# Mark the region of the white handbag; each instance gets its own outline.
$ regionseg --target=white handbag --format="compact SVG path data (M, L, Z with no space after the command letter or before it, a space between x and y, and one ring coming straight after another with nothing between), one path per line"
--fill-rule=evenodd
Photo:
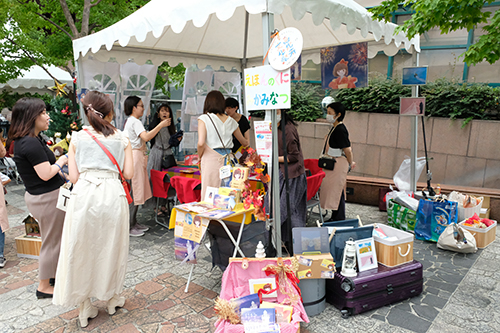
M441 249L448 250L461 253L475 253L477 249L476 241L473 235L468 231L464 229L456 223L454 223L447 226L440 236L437 243L437 247Z

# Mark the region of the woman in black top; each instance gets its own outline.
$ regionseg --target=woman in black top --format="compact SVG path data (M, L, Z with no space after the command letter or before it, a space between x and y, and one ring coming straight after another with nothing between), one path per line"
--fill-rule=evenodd
M239 129L240 129L241 133L249 143L250 141L250 124L245 116L237 112L239 108L239 102L235 99L231 97L227 97L225 101L226 102L225 113L232 118L237 121ZM233 134L233 145L232 152L234 153L241 147L241 143L240 143Z
M325 151L326 154L337 159L333 170L323 169L326 175L322 183L322 190L320 193L320 201L322 209L332 210L332 216L330 221L337 221L345 219L345 195L344 190L348 172L355 167L349 136L347 129L342 122L345 116L345 107L339 102L328 104L327 111L327 121L334 125L325 139L328 140Z
M48 129L50 117L46 112L45 104L41 99L33 98L21 98L14 106L12 110L12 121L9 132L9 137L15 141L14 158L17 168L26 188L25 201L29 211L39 223L42 242L39 258L39 275L40 283L36 292L37 298L52 298L53 288L50 284L50 279L54 279L59 255L61 235L65 216L65 212L56 208L57 200L60 186L64 184L64 180L60 174L62 167L67 164L67 156L61 156L57 162L54 154L48 147L39 133Z

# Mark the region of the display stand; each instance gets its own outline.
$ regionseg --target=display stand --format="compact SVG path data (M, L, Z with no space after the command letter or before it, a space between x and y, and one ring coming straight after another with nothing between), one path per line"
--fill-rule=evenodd
M242 237L243 231L245 224L249 224L251 221L251 216L254 210L253 205L249 209L245 209L237 211L233 214L225 218L226 221L233 222L241 224L239 230L236 240L234 238L223 219L211 217L208 219L216 221L222 226L229 238L235 247L233 254L233 259L238 252L242 257L246 257L239 245ZM175 227L175 224L177 216L177 209L195 216L198 215L203 216L203 214L197 214L177 207L173 207L171 214L169 227L171 228ZM194 268L194 264L192 264L186 285L185 292L188 292L188 288L191 281L192 275ZM193 249L192 253L197 253L200 244L202 244L206 236L206 230L199 244ZM186 262L189 258L189 254L188 257L182 262Z

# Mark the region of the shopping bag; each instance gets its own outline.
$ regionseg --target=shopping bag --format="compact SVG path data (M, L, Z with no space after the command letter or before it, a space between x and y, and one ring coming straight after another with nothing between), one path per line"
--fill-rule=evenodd
M416 221L416 211L410 209L402 206L395 202L392 199L388 201L388 211L387 209L388 217L388 225L398 229L404 230L405 231L414 232Z
M477 247L475 237L468 231L463 228L459 225L454 223L446 227L446 228L440 236L437 243L437 247L441 249L448 250L461 253L473 253L477 252Z
M60 187L57 202L55 207L59 209L66 212L69 203L71 192L71 188L72 184L68 182L66 183Z
M343 254L345 245L345 242L351 238L355 240L363 239L372 237L373 233L373 225L368 226L360 227L355 228L341 229L336 228L331 232L334 232L334 235L329 237L331 238L330 245L330 252L333 258L333 260L336 264L336 268L340 268L342 265Z
M445 200L440 202L436 202L428 200L420 199L417 214L417 219L414 231L417 239L437 242L439 237L448 225L457 222L457 203Z

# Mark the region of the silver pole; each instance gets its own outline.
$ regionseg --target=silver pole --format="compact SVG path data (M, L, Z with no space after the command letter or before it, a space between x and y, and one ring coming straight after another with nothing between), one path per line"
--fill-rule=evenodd
M277 252L278 257L282 256L281 226L280 205L279 180L278 144L276 114L276 110L272 110L271 115L273 138L273 145L272 162L270 166L271 182L271 186L269 198L272 200L270 204L273 208L272 226L274 231L273 234L275 237L274 242ZM271 42L271 34L274 29L274 18L273 14L267 13L262 13L263 41L263 56L264 58ZM264 64L268 64L267 58Z
M417 185L416 172L417 153L418 147L418 116L412 116L411 119L411 161L410 184L410 191L416 192ZM412 62L413 66L419 66L419 54L414 48L412 56ZM412 86L412 97L418 97L419 91L419 86Z

